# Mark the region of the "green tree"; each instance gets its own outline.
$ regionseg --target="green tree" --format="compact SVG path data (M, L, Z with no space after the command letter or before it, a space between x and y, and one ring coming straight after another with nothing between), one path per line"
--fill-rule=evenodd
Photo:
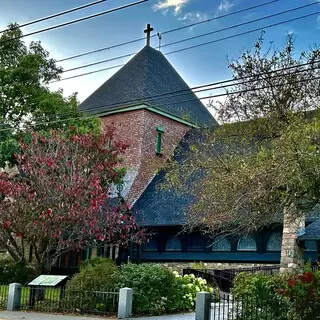
M189 186L189 190L184 191L197 195L194 204L189 212L189 226L200 228L210 233L220 232L233 233L248 233L275 222L282 222L284 212L292 221L301 217L319 203L320 167L319 153L320 141L320 119L318 114L319 100L320 50L316 47L297 55L294 51L294 42L292 37L288 37L286 44L281 50L264 49L263 38L258 39L253 50L245 51L239 59L229 63L229 67L232 71L235 85L228 93L226 101L214 107L222 124L218 130L202 132L201 143L190 143L189 155L184 155L175 162L169 178L175 184L182 187ZM195 175L203 177L194 179Z
M76 128L81 133L86 133L90 131L99 132L100 128L99 120L95 118L79 118L83 115L78 111L78 102L75 94L65 98L62 91L51 92L48 87L50 81L59 79L62 72L62 68L58 67L55 60L49 57L49 53L42 47L40 42L33 42L27 47L23 41L18 38L23 34L16 24L10 24L7 31L1 34L0 41L0 161L0 167L3 167L6 161L13 162L13 154L19 149L17 141L22 137L26 129L41 131L64 128L67 132L69 128Z

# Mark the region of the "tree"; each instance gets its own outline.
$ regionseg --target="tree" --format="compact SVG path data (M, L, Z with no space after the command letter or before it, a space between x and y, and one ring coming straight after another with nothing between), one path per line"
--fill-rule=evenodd
M189 146L190 155L181 157L178 163L173 163L173 168L170 178L175 184L192 187L188 191L197 195L195 202L189 212L189 226L199 228L212 234L217 232L236 233L246 233L258 230L274 222L282 223L284 211L293 220L302 216L319 202L320 164L318 157L320 144L319 137L320 119L318 114L320 81L319 72L320 49L315 47L297 57L294 51L294 42L292 37L288 37L287 42L283 49L272 52L271 47L265 51L262 36L253 49L243 53L240 59L230 62L228 66L232 69L235 85L229 92L225 102L214 107L222 124L218 130L202 132L201 143L194 143ZM192 179L192 183L186 183L191 177L198 174L202 178Z
M121 182L124 172L121 168L121 156L126 148L125 144L113 140L113 129L109 127L103 135L83 134L76 134L67 138L58 131L46 136L33 133L28 143L20 143L22 154L15 155L20 173L12 176L2 173L0 177L0 191L2 198L0 205L0 242L8 251L14 260L32 265L38 272L48 271L56 262L61 255L73 250L79 250L95 239L107 244L118 244L125 245L130 241L140 241L143 237L143 231L138 228L133 218L122 203L111 205L109 195L111 186ZM33 255L30 263L29 254Z
M19 147L18 142L26 129L33 130L48 130L60 128L66 129L76 126L80 132L99 131L100 127L99 119L93 118L81 118L82 114L78 110L78 102L75 95L65 98L62 91L51 92L48 87L50 81L58 80L63 70L56 65L56 61L49 57L49 53L42 47L40 42L31 42L28 48L20 38L22 33L17 24L10 24L7 31L1 34L0 39L0 158L0 167L3 167L6 161L12 162L14 159L13 155Z

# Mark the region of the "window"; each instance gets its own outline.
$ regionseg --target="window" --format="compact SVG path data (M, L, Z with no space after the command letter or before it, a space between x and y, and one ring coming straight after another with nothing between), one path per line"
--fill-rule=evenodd
M205 247L205 243L204 238L199 235L190 235L188 241L188 245L187 250L190 251L204 251Z
M181 242L179 238L177 237L172 237L168 239L166 245L166 251L181 251Z
M266 251L281 251L282 241L282 234L280 232L276 232L271 235L267 243Z
M307 240L306 242L305 240L305 251L317 251L317 245L316 241Z
M160 126L159 125L156 129L157 133L156 152L157 155L161 155L162 153L162 136L164 132L164 129Z
M158 244L156 239L151 239L150 241L144 244L142 248L144 250L142 251L154 252L158 251Z
M239 239L237 246L237 250L240 251L257 251L257 247L256 242L253 236L247 236Z
M215 239L214 240L212 247L212 251L231 251L231 244L228 240L227 238L223 237L219 237Z

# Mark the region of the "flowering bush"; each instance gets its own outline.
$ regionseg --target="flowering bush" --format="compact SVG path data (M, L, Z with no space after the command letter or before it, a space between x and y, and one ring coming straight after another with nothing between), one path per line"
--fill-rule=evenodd
M174 271L175 280L177 288L180 293L180 301L179 301L182 306L183 310L193 310L195 307L196 297L198 292L209 292L215 295L215 298L219 298L219 289L217 288L213 289L212 287L208 285L206 280L201 278L202 277L197 277L193 274L189 274L187 275L181 276L178 272Z
M193 275L186 275L182 277L177 271L173 272L161 265L149 264L142 264L138 265L132 264L128 264L121 267L119 287L128 287L132 288L134 293L133 310L134 314L146 314L159 315L169 313L180 312L194 310L196 297L197 293L201 291L214 292L214 288L209 287L205 279L197 278Z

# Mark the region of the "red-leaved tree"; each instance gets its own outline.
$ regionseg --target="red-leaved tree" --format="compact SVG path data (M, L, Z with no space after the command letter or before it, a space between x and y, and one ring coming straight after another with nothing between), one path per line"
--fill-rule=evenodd
M130 241L140 242L144 236L143 231L139 229L133 218L121 204L112 206L109 197L111 186L119 183L124 175L121 166L121 157L127 146L123 143L116 142L113 138L113 129L109 128L102 136L86 135L77 135L67 138L56 132L47 137L34 133L28 143L21 143L22 153L16 156L20 175L10 176L4 173L0 174L0 192L2 196L0 203L0 242L8 251L14 260L31 265L39 272L50 270L60 256L72 250L79 250L87 245L90 240L97 239L105 243L125 245ZM32 259L29 258L32 251Z

